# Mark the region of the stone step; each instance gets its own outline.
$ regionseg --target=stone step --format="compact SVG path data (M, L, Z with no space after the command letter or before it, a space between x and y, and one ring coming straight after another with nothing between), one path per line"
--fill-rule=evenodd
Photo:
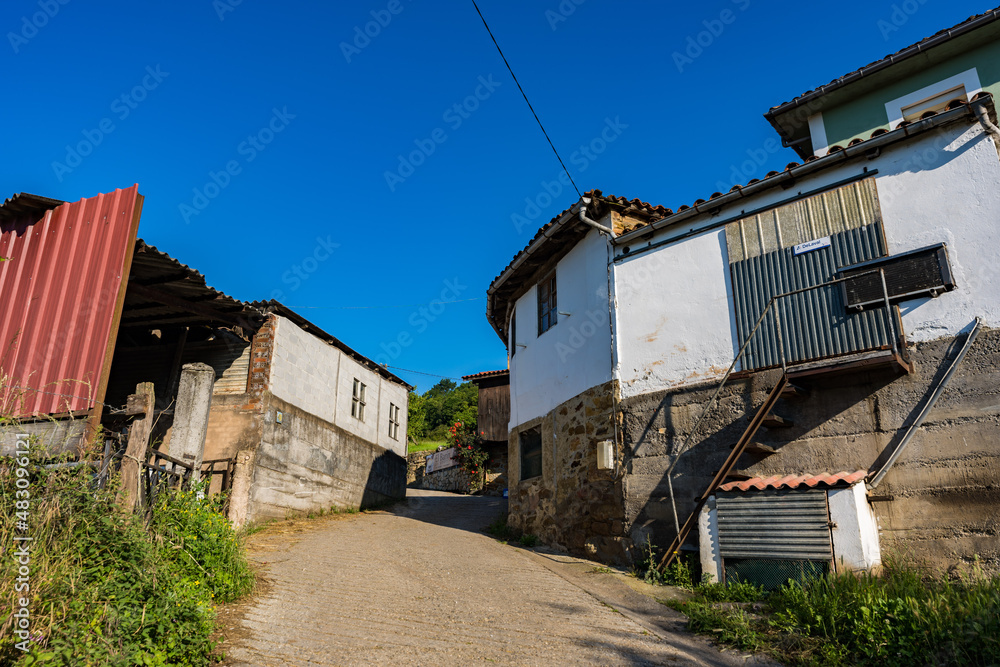
M750 454L761 457L767 457L775 454L778 452L772 447L761 443L751 442L744 448L744 453ZM729 447L731 448L735 448L735 443Z
M808 396L809 390L801 386L790 383L788 383L784 388L780 394L781 398L799 398Z
M795 425L793 421L782 417L772 413L770 413L763 419L762 425L768 428L783 428Z

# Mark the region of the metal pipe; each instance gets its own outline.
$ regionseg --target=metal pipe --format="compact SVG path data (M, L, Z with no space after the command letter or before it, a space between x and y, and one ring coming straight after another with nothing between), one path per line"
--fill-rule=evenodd
M872 479L868 484L869 489L874 488L879 484L896 461L924 421L928 413L938 400L951 379L958 365L963 359L978 335L981 323L981 319L977 316L973 327L959 353L952 362L945 375L935 389L931 396L907 431L903 438L886 463Z
M878 271L880 275L883 290L885 307L887 319L887 324L890 328L889 334L892 342L892 350L894 354L898 352L898 347L893 320L886 280L884 270L883 268L879 268Z
M987 133L993 136L994 140L1000 140L1000 130L990 119L986 108L982 105L975 105L973 108L975 115L979 123Z
M582 205L579 211L579 217L580 221L600 231L609 235L613 239L615 238L615 234L613 230L587 217L586 211L592 200L588 197L582 197L581 199Z

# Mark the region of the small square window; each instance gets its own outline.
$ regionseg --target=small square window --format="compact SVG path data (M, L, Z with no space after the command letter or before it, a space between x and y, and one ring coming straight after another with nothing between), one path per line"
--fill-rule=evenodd
M366 385L356 378L354 380L352 398L352 407L351 412L352 416L364 422L366 400L365 402L365 395Z
M400 426L399 417L399 412L400 408L394 404L390 403L389 412L389 423L388 434L390 438L398 440L399 426Z
M541 429L536 427L519 433L521 472L520 477L521 481L542 475L542 448Z
M557 311L556 282L556 275L553 271L551 275L539 283L537 290L538 304L538 335L540 335L548 330L558 322Z

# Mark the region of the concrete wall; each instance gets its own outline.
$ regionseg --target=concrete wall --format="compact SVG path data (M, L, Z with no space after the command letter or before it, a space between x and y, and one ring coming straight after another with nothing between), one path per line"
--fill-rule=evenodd
M257 453L249 495L249 522L289 516L332 507L362 507L404 498L407 469L405 459L274 396L268 396L264 411L261 441ZM282 411L282 423L278 424L275 418L277 411Z
M517 341L512 343L510 349L519 344L511 361L511 431L518 425L545 415L555 407L586 390L611 380L612 366L608 300L607 241L595 229L561 259L556 267L558 310L571 315L559 315L557 324L542 335L538 335L536 286L532 286L516 303Z
M403 385L392 382L360 364L337 348L304 331L288 319L279 317L276 321L273 356L271 361L269 386L273 395L294 405L365 440L404 456L406 452L407 404L407 390ZM353 391L353 384L355 377L366 385L366 403L364 420L352 417L351 410ZM390 402L400 407L400 425L398 439L389 438L388 423Z

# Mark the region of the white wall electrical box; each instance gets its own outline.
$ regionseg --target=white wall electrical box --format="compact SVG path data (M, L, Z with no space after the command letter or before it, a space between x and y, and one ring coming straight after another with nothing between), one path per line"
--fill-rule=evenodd
M598 469L605 470L610 470L614 469L614 449L613 442L609 440L605 440L597 443L597 457Z

